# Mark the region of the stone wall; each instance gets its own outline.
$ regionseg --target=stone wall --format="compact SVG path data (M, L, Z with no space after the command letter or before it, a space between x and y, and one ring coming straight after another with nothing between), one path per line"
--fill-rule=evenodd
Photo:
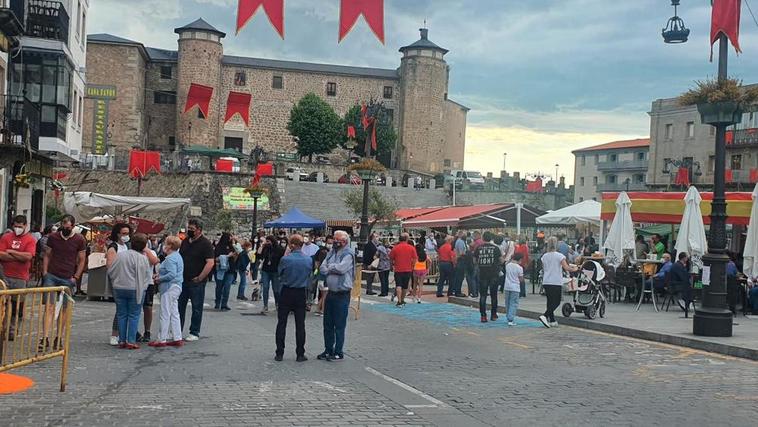
M177 93L178 71L175 63L152 62L147 66L146 73L147 100L146 100L148 144L155 149L166 149L173 148L169 143L169 138L176 136L176 119L178 104L155 104L155 92L169 92ZM164 66L172 66L172 79L165 79L161 78L161 68Z
M454 102L447 100L445 104L445 113L444 117L445 129L445 139L443 165L443 170L449 171L456 169L463 169L465 153L466 131L467 115L468 109Z
M87 84L102 85L115 85L117 89L117 98L109 101L109 131L110 136L109 147L123 147L128 148L137 143L141 143L144 135L145 75L146 62L139 47L135 45L91 44L88 46L87 67ZM93 148L93 119L95 100L91 99L84 99L84 117L82 153L91 153Z

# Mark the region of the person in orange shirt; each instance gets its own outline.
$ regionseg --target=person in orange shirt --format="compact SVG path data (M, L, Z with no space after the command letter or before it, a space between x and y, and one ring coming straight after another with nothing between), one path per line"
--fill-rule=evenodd
M456 255L452 245L453 236L445 236L444 244L440 246L438 250L439 273L439 278L437 282L437 289L436 296L439 298L444 296L443 292L446 284L448 287L448 294L450 294L450 288L453 284Z
M523 269L525 273L529 267L529 249L525 239L520 237L518 244L515 249L514 254L521 254L522 256L519 264ZM524 282L522 282L521 285L520 297L522 298L526 297L526 287Z
M399 238L399 242L392 250L389 256L392 263L396 285L397 302L396 306L400 308L404 307L405 303L405 296L408 290L414 266L418 259L416 249L408 243L410 237L408 233L402 233Z

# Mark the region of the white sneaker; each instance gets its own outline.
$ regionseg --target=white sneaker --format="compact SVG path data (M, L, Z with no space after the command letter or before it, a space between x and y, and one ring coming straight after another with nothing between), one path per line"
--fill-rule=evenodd
M112 336L111 335L109 344L112 346L118 346L119 344L119 337L117 336Z
M554 322L550 322L550 327L556 327L558 326L558 322L556 321Z
M509 321L508 324L508 326L516 326L516 323L513 321Z
M541 315L539 317L540 322L547 328L550 328L551 326L550 321L549 323L546 317L547 316Z
M200 340L199 339L199 337L195 335L191 334L189 334L184 340L188 342L192 342Z

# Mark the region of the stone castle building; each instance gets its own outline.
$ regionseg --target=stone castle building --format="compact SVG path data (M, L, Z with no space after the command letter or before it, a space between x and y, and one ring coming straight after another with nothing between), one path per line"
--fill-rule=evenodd
M430 41L427 29L421 29L421 39L400 49L402 56L399 69L382 69L274 60L225 55L222 41L226 35L201 19L192 23L174 30L178 35L178 49L174 51L146 47L141 43L108 34L95 34L88 37L87 76L93 98L85 101L84 147L102 155L103 138L108 149L119 148L127 149L137 144L160 150L176 150L183 146L202 145L214 148L234 148L248 154L257 144L269 152L295 152L294 143L286 128L292 106L310 91L327 101L341 117L357 102L379 99L392 113L392 120L398 134L398 143L392 154L393 167L430 174L463 167L467 108L448 99L449 67L443 57L449 52ZM208 117L202 117L196 109L184 114L188 90L192 82L214 88ZM225 124L226 99L230 91L252 94L249 126L237 115ZM106 108L107 132L98 132L94 125L99 113L101 122ZM105 92L107 99L97 98Z

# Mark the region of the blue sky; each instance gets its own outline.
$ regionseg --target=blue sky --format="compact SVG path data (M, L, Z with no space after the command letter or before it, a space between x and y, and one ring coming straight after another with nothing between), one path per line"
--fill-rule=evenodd
M495 172L502 168L503 152L507 152L507 169L524 173L542 171L553 174L555 163L561 164L560 174L573 181L573 149L624 138L644 137L650 134L648 112L653 99L677 96L697 80L715 74L715 63L709 63L708 37L711 6L709 0L685 0L679 13L692 31L689 44L665 45L659 33L673 12L669 0L385 0L386 45L380 45L362 19L342 43L337 45L339 0L286 0L285 40L281 40L261 11L237 37L234 33L237 0L92 0L88 32L106 32L143 42L149 46L176 49L176 36L172 29L202 17L226 33L225 53L270 58L392 68L399 66L399 47L418 40L418 29L426 19L432 41L450 50L447 59L451 67L450 97L472 108L467 133L466 168ZM750 82L758 82L758 27L743 4L741 43L744 53L737 57L730 51L730 74ZM748 0L758 14L758 0Z

